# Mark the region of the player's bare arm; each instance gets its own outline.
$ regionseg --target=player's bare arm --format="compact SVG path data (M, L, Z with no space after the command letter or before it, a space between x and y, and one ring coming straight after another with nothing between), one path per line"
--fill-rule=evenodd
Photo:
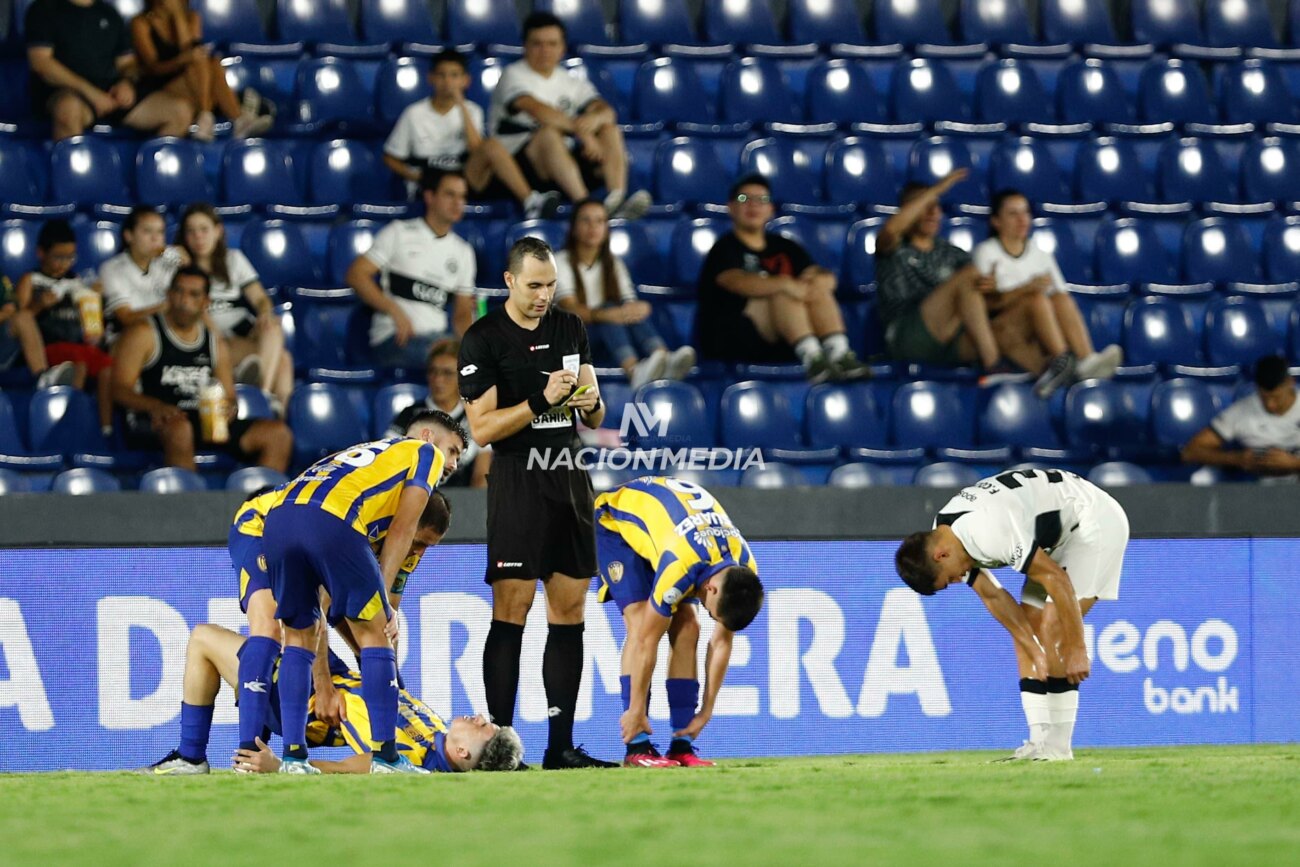
M877 238L876 249L877 254L887 255L896 249L910 230L939 198L968 176L969 170L965 168L958 168L948 174L937 183L900 206L899 210L883 224Z
M1084 640L1082 614L1074 588L1067 573L1041 549L1036 552L1026 576L1044 586L1055 605L1061 632L1059 652L1065 666L1066 676L1071 683L1080 683L1089 676L1090 666Z
M784 293L790 294L796 282L793 278L781 275L771 275L752 273L734 267L720 273L717 278L717 284L725 290L746 298L765 298Z
M389 528L379 559L386 594L392 588L398 572L409 555L417 531L420 518L428 501L429 495L427 491L413 486L406 486L400 495L398 507Z
M1047 676L1047 666L1046 655L1035 634L1023 610L1010 593L993 581L985 571L981 569L972 586L989 612L1010 634L1020 650L1020 656L1031 661L1031 671L1020 671L1020 676L1044 680Z
M324 616L317 621L318 634L315 658L312 667L312 675L316 698L315 705L315 713L318 719L333 727L339 726L346 718L346 706L343 696L335 689L329 665L329 627ZM320 588L321 612L329 612L330 598L325 588Z
M476 399L465 399L466 414L473 437L480 445L485 446L501 440L526 428L540 412L535 412L528 401L523 401L511 407L497 409L497 389L494 385ZM550 373L542 393L548 404L547 409L562 402L578 384L578 376L571 371L561 369ZM594 371L591 378L594 385Z
M661 639L666 634L672 618L660 614L645 602L634 606L629 606L626 613L636 608L641 609L628 619L632 629L626 640L629 645L629 673L631 687L629 709L621 716L620 725L623 742L628 743L640 733L653 733L648 718L647 696L656 659L656 652Z
M512 112L516 111L531 115L540 125L552 127L565 133L574 133L574 121L565 112L530 95L523 95L514 100L510 107Z
M149 414L156 427L172 416L180 413L179 408L160 400L146 396L135 390L146 360L155 348L156 342L153 331L146 323L141 322L131 328L120 338L114 351L114 364L112 368L112 395L114 403L126 409Z

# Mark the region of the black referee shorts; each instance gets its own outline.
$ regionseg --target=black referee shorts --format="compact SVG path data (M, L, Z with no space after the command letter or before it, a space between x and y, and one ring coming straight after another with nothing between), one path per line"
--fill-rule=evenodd
M580 469L528 469L526 456L495 455L488 478L487 505L487 565L485 581L490 584L499 579L547 580L554 573L580 578L589 578L597 572L594 519L594 493L587 471Z

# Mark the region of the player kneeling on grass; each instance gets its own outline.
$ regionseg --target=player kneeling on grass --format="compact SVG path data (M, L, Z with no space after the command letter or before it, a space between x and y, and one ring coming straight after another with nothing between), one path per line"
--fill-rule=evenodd
M907 585L924 596L961 582L971 585L993 616L1011 633L1016 647L1022 703L1031 738L1014 752L1013 759L1072 760L1072 736L1078 708L1078 685L1091 673L1081 621L1097 600L1117 600L1129 525L1122 507L1102 489L1067 471L1026 469L1006 472L961 490L936 517L932 531L915 533L904 539L896 554L896 570ZM1026 575L1019 606L988 570L1009 565Z
M627 635L622 654L622 739L627 744L626 767L712 766L697 756L692 743L709 721L729 663L734 633L748 627L762 606L763 591L749 547L715 497L696 484L675 478L642 477L603 494L595 500L601 602L613 597L623 614ZM670 648L666 686L673 735L667 756L661 756L649 740L648 695L659 641L668 632ZM701 603L716 623L707 651L705 697L698 712L697 648L700 628L693 607Z
M513 729L495 726L482 715L455 717L449 726L409 692L400 690L398 713L404 724L396 730L398 747L414 766L433 772L515 770L523 754L523 746ZM247 641L241 634L205 623L194 628L187 646L182 699L187 706L207 709L206 719L200 726L182 721L180 746L157 764L140 769L140 773L161 776L209 774L206 752L213 706L223 679L234 688L238 677L239 661ZM312 765L324 773L370 773L372 758L368 709L361 692L361 676L330 652L329 668L334 689L343 697L342 720L336 727L315 717L315 695L310 700L306 742L311 746L349 746L355 754L341 761L312 760ZM238 749L234 757L236 771L248 772L278 772L281 762L259 736L253 749ZM281 734L276 677L270 684L271 697L264 725L271 732Z

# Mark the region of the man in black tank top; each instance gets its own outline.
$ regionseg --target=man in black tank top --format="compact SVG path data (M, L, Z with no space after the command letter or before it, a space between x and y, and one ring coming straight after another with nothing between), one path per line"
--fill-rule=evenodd
M177 271L167 292L163 310L128 328L114 348L113 401L127 412L126 441L131 448L163 451L164 464L194 470L196 444L202 444L198 402L204 388L215 381L223 386L232 415L235 404L233 379L229 356L219 336L207 329L202 318L208 302L209 278L201 269L189 267ZM228 441L223 447L239 458L285 473L292 451L292 434L283 422L276 420L245 420L230 418Z
M484 649L483 670L488 709L497 725L513 725L524 623L534 597L537 579L542 579L547 602L548 634L543 664L543 679L549 710L549 741L543 768L614 767L573 746L572 729L583 664L583 615L587 593L596 570L593 490L586 470L576 466L577 439L575 413L590 428L598 427L604 417L584 326L577 316L552 306L557 272L550 246L528 236L511 247L505 279L511 293L505 306L488 314L468 329L461 344L459 382L473 436L480 445L493 445L494 459L488 478L488 561L486 579L493 592L493 619Z

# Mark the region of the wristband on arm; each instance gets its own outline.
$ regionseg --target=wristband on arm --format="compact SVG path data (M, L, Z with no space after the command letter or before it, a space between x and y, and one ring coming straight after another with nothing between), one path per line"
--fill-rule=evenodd
M540 415L548 411L551 405L549 400L545 396L544 391L540 391L532 395L528 400L528 405L534 416Z

